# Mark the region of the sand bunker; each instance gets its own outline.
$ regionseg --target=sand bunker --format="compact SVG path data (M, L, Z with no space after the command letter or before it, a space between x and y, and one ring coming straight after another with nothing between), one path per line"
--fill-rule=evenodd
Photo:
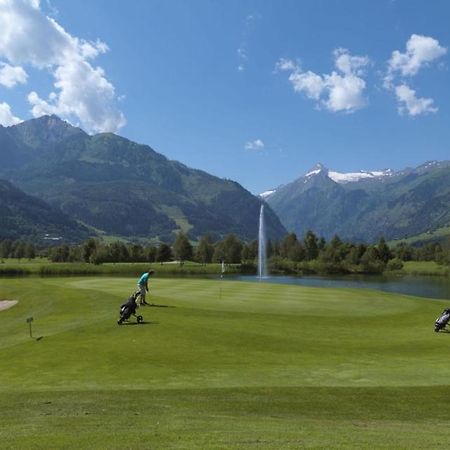
M16 300L0 300L0 311L8 309L12 307L18 303L18 301Z

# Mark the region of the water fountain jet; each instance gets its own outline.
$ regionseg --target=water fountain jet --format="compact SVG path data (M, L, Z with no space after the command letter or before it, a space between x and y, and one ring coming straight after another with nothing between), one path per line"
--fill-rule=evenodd
M264 204L261 204L259 219L258 247L258 277L260 280L267 277L267 264L266 245L266 241L264 219Z

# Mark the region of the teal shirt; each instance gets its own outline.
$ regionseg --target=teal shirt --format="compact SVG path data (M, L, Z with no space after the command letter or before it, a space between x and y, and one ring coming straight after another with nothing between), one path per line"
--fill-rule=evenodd
M142 274L138 282L138 285L145 286L147 283L149 278L149 274L147 272L143 274Z

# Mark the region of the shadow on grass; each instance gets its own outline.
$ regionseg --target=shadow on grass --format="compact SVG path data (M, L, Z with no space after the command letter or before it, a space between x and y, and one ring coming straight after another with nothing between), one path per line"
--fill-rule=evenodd
M139 323L135 322L124 322L120 325L132 326L143 325L156 325L160 323L158 322L143 321Z
M148 306L152 307L169 308L175 308L175 306L171 305L164 305L149 303L151 304L145 305Z

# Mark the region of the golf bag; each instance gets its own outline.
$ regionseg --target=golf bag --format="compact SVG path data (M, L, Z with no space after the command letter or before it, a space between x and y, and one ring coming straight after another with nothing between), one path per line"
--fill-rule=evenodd
M440 316L436 319L435 324L435 329L434 327L435 332L439 332L441 330L445 329L445 328L450 320L450 308L447 308L442 312Z
M140 315L136 316L137 303L136 302L137 298L139 295L139 291L133 294L128 298L127 302L121 305L120 310L120 317L117 323L120 325L125 321L127 321L132 315L136 317L137 323L141 323L143 320L143 316Z

